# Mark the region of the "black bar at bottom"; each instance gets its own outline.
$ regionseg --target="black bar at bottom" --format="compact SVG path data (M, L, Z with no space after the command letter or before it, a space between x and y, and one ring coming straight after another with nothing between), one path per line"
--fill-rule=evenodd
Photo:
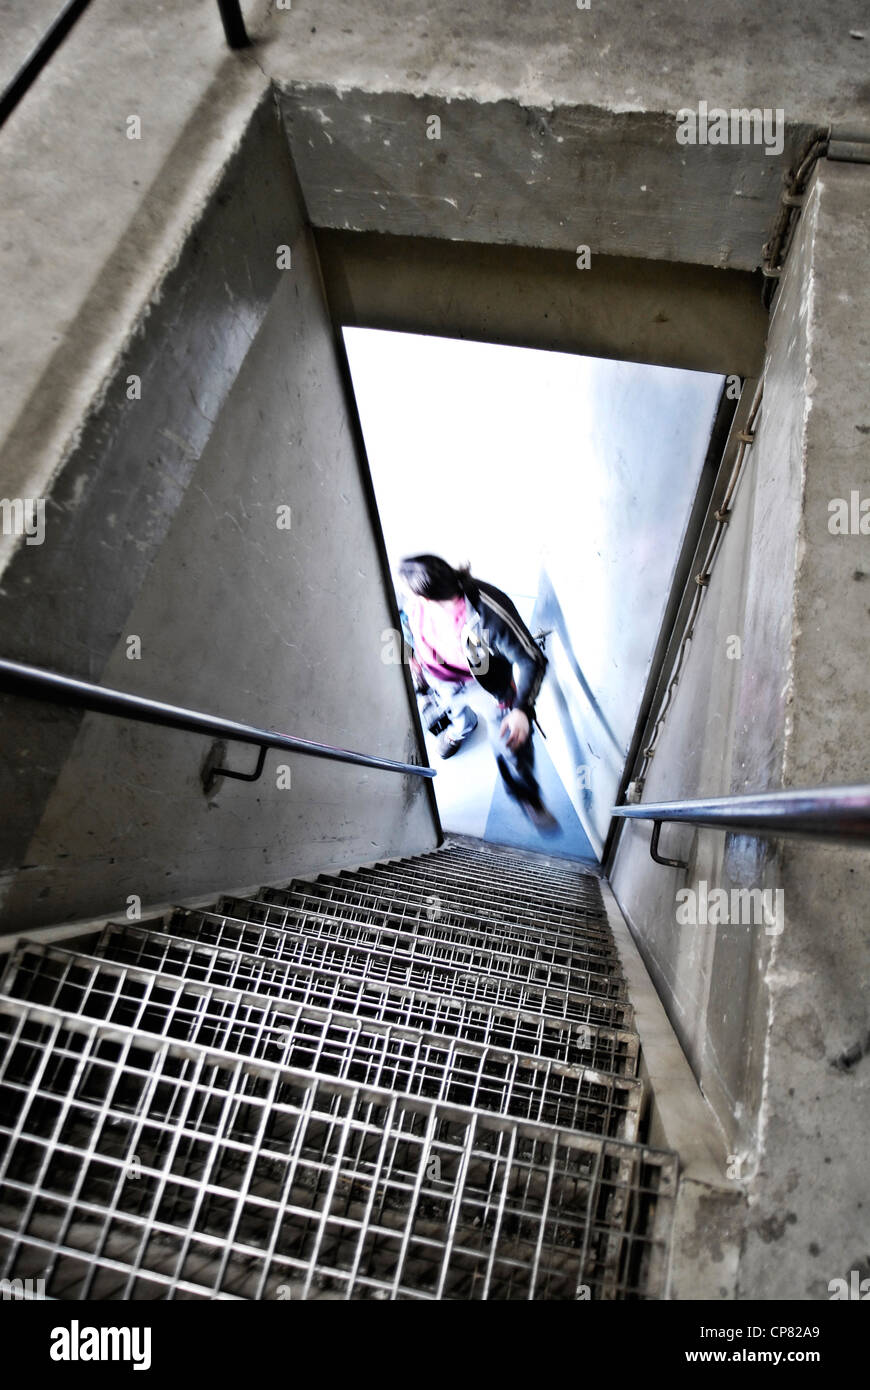
M250 46L251 42L247 33L240 5L240 0L218 0L218 6L228 46L232 49L240 49Z

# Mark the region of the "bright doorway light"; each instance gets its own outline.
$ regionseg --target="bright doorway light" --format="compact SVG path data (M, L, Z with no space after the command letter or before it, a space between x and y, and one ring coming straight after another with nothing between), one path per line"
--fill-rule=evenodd
M547 742L536 735L536 760L546 766L564 835L544 843L512 803L503 806L494 762L482 734L445 764L430 746L444 828L577 857L599 857L701 471L722 387L720 376L568 354L378 330L345 329L345 339L386 546L393 571L404 554L433 551L455 565L469 560L474 574L508 592L533 632L541 625L552 630L545 649L551 663L537 711Z

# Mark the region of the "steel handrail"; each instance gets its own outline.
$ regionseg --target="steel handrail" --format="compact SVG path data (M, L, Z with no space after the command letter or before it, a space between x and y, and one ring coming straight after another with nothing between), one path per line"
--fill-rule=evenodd
M656 824L653 859L677 867L686 867L681 861L660 858L657 853L658 831L662 822L669 821L750 834L797 835L834 840L850 844L870 843L870 784L785 790L670 802L648 803L612 807L612 814L616 817L653 820Z
M260 775L267 750L273 748L379 769L428 778L436 776L434 769L340 748L261 728L222 717L101 686L26 664L0 659L0 691L153 724L257 746L260 752L256 773L237 773L228 769L211 767L210 778L222 775L253 781Z

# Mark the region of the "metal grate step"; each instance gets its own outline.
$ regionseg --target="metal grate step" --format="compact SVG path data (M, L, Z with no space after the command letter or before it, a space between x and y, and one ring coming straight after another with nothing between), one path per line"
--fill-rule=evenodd
M580 923L573 918L562 921L547 921L540 914L532 920L503 902L497 909L476 902L471 909L467 894L449 893L444 887L437 893L424 889L415 893L402 887L325 878L311 885L264 889L252 900L321 911L323 902L348 904L365 911L388 911L411 920L434 920L463 925L465 930L476 929L501 937L514 937L519 940L547 941L572 947L583 944L599 952L614 954L612 935L606 925Z
M124 935L100 938L100 953L113 951L113 957L151 963L170 954L177 961L187 951L191 956L185 972L196 972L197 978L274 994L280 993L288 977L299 967L329 969L334 973L370 981L409 985L478 1004L502 1005L556 1018L617 1028L631 1027L634 1012L628 1000L613 1000L531 983L523 983L417 962L411 963L370 951L336 952L328 958L313 951L309 960L299 961L268 957L251 952L215 946L164 932L138 932L133 928L119 927L111 929Z
M644 1091L641 1081L456 1037L446 1038L434 1032L262 997L224 988L196 985L178 978L106 962L59 948L29 945L16 951L1 986L9 997L46 1005L77 1015L332 1076L504 1114L630 1140L636 1140Z
M34 941L19 942L0 981L0 1277L45 1277L48 1297L77 1299L158 1298L478 1299L661 1298L677 1175L677 1158L639 1143L646 1105L633 1013L597 880L570 868L462 844L419 857L265 889L148 924L108 924L89 951Z
M552 867L537 869L528 864L512 863L503 857L475 855L442 850L410 860L390 861L370 867L364 871L388 869L413 874L435 872L446 880L454 879L465 884L490 885L512 894L548 905L580 907L584 904L600 904L600 890L597 880L591 875L572 870L559 873Z
M532 983L615 1000L625 999L625 985L621 976L543 957L521 957L491 949L397 931L374 923L344 922L322 917L301 920L290 929L262 925L199 910L175 912L168 927L174 933L208 943L265 955L276 960L318 960L328 964L372 957L387 963L428 966L445 975L473 972L477 976L507 982Z
M332 877L347 883L369 883L392 884L412 892L416 890L441 891L463 894L466 904L472 899L483 907L524 911L532 921L551 918L568 919L576 923L582 917L588 917L590 923L607 923L596 882L594 895L581 895L578 891L562 898L545 897L528 884L521 890L496 878L442 872L434 865L427 868L416 868L412 871L389 866L362 869Z
M596 1298L656 1297L662 1284L676 1176L675 1157L646 1148L333 1079L148 1035L21 1002L0 999L3 1163L0 1172L0 1252L19 1275L49 1261L47 1293L54 1298L262 1297L456 1299L577 1298L587 1289Z
M293 965L263 972L262 958L213 948L203 948L171 936L131 926L111 925L105 930L94 957L173 977L204 983L215 981L240 992L317 1006L402 1023L557 1060L629 1076L637 1075L639 1047L635 1032L565 1019L558 1012L534 1012L477 1000L473 1001L399 984L357 978L328 968Z
M498 928L473 915L467 920L446 920L442 912L419 916L397 904L394 908L348 903L305 895L304 904L285 904L258 899L223 898L217 915L255 925L266 925L290 932L320 936L340 934L343 939L356 939L373 928L394 933L411 944L418 941L439 942L448 950L454 947L482 950L506 960L513 958L581 966L609 976L622 970L615 947L608 948L579 936L576 940L546 938L520 930Z

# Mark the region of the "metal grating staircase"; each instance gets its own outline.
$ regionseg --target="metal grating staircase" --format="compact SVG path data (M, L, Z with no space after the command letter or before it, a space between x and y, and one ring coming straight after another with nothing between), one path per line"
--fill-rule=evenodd
M662 1297L677 1176L677 1156L640 1143L645 1099L631 1005L595 877L489 848L455 844L426 856L263 890L256 898L225 898L210 910L175 910L159 925L108 924L98 938L63 946L24 940L9 958L0 985L0 1278L44 1278L47 1297L62 1299L629 1299Z

